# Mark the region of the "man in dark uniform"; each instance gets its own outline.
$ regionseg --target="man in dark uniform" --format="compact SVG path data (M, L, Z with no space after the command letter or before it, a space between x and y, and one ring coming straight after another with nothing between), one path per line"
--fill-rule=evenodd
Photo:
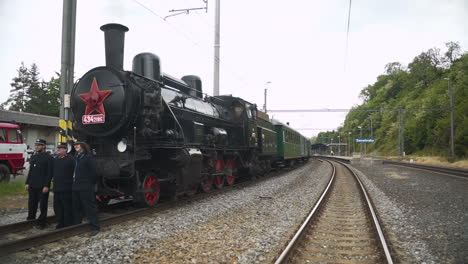
M58 222L56 229L62 228L73 224L72 194L73 176L75 166L75 162L72 156L67 155L67 144L60 143L57 147L57 155L54 160L52 173L53 177L54 205L54 210Z
M45 228L47 215L49 191L52 173L52 164L53 158L45 151L46 147L46 141L42 139L37 139L35 143L35 151L30 160L30 166L25 188L29 192L28 209L28 215L27 220L31 220L36 219L38 204L40 204L40 215L37 221L37 227L41 229Z
M74 145L76 152L75 159L76 163L74 175L73 188L73 214L74 224L80 224L82 221L83 215L86 215L90 222L92 229L91 236L95 235L99 232L100 228L97 215L98 211L95 195L96 173L96 164L90 150L89 145L84 142L78 142Z

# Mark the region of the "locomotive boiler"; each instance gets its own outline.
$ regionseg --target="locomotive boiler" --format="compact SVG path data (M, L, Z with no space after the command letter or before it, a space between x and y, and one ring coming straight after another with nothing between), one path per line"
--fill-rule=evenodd
M112 198L123 196L132 197L136 202L148 206L155 205L161 196L174 197L183 194L192 195L198 190L209 191L213 188L221 188L225 185L232 185L239 175L256 175L266 173L275 162L277 150L277 135L266 114L258 113L256 105L237 97L229 96L204 96L201 79L193 74L177 79L161 72L161 62L158 56L151 53L140 53L133 58L131 71L123 70L124 37L129 28L119 24L108 24L101 27L105 36L106 66L94 68L81 77L72 90L71 106L75 139L87 141L95 153L98 170L98 184L97 195L99 204L104 205Z

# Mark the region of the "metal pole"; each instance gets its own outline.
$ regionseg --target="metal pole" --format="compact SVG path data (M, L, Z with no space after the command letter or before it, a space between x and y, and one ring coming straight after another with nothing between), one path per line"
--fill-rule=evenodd
M371 138L373 138L373 116L372 115L368 116L370 117L371 133Z
M348 155L351 156L351 149L350 146L351 148L350 143L351 145L350 136L350 132L348 132Z
M62 39L61 62L61 76L60 95L61 99L60 116L61 119L68 120L69 118L69 105L65 105L65 102L69 102L65 98L69 96L72 87L74 82L73 80L74 66L75 38L76 12L76 8L77 0L64 0L63 8L62 31ZM67 130L67 136L68 134L68 128Z
M403 121L402 108L400 108L398 109L399 117L399 146L400 154L403 159L404 156L404 136Z
M338 136L339 141L338 150L338 155L341 156L341 138L342 137Z
M215 40L214 47L215 51L214 58L214 78L213 95L218 97L219 93L219 76L220 64L219 66L220 58L220 0L216 0L215 9Z
M362 131L362 126L358 127L360 128L360 137L362 140L363 136ZM362 159L362 144L361 142L360 149L360 155Z
M267 88L265 88L264 91L264 105L263 109L264 107L264 112L267 113Z
M454 119L453 114L454 110L453 93L453 88L450 84L450 80L448 80L449 91L450 101L450 138L451 136L450 141L451 148L450 155L450 161L453 162L454 160Z

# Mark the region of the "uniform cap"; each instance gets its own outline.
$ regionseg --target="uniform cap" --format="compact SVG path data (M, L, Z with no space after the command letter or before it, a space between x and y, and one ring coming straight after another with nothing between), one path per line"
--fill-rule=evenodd
M46 145L46 141L43 139L37 139L35 142L36 145Z

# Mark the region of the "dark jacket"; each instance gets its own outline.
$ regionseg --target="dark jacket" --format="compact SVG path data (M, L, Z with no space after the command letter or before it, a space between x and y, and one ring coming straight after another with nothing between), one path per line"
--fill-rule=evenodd
M65 155L62 157L58 156L54 158L53 163L53 168L52 172L53 178L53 192L64 192L72 190L73 180L73 175L75 167L75 161L73 157L69 155Z
M51 155L45 152L39 152L31 156L30 162L30 166L28 176L26 180L26 184L33 188L42 188L46 186L50 188L50 184L52 175L52 165L53 159Z
M75 169L74 182L72 187L73 191L90 191L90 190L94 191L94 187L96 183L96 164L94 159L91 155L87 154L77 154L75 157L76 164Z

